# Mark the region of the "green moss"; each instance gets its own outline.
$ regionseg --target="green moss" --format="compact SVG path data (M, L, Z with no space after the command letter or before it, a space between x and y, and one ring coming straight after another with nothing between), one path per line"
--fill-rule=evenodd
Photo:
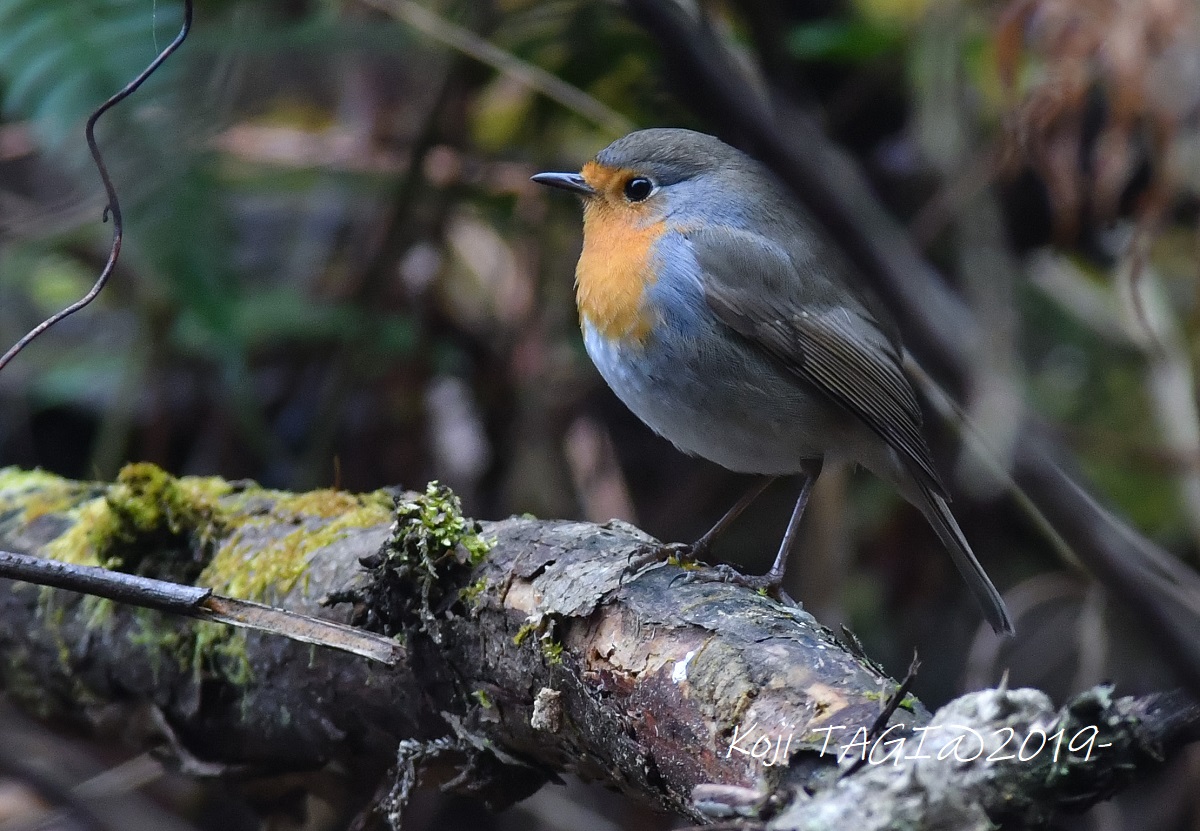
M42 549L46 556L72 563L104 566L180 582L206 585L227 594L260 601L289 590L303 577L312 552L337 540L353 528L378 526L390 519L392 495L380 492L360 496L329 490L293 495L234 485L218 478L173 477L151 463L127 465L111 486L73 482L39 471L27 472L12 467L0 469L0 512L15 512L15 522L25 524L49 512L63 515L69 529ZM129 639L148 653L156 676L164 669L161 660L168 656L198 677L219 677L237 686L251 678L243 631L219 624L200 623L179 627L151 612L139 611ZM71 609L89 629L100 631L111 624L116 603L87 596ZM42 616L48 629L61 629L64 606L58 604L52 591L41 593ZM268 534L291 521L296 527L273 541ZM59 656L64 665L71 658L64 645Z
M234 485L216 477L173 477L151 463L128 464L110 486L74 482L40 471L23 471L14 467L0 468L0 516L15 512L15 522L22 526L46 513L62 514L68 529L42 549L45 556L71 563L102 566L183 583L196 583L244 599L269 600L292 589L305 574L309 557L316 550L335 542L352 529L376 527L392 518L393 496L382 491L359 495L332 490L290 494ZM455 524L449 503L444 505L446 521L437 528L442 537L458 533L473 558L486 551L486 543ZM280 537L274 532L291 522L297 527Z
M424 494L416 499L399 502L396 506L396 514L402 537L394 550L404 556L413 555L434 563L449 555L460 545L466 551L469 564L473 566L482 561L495 543L482 535L480 525L463 516L461 502L453 492L434 481L429 483Z
M485 577L481 577L470 585L460 590L459 595L461 601L473 606L479 597L488 588L488 582Z
M539 633L539 641L541 652L550 664L556 665L561 663L564 649L563 644L554 638L554 619L543 618L537 621L528 620L523 624L513 638L514 645L521 646L532 634Z
M395 499L392 532L378 554L364 561L371 577L366 588L335 597L335 602L354 602L364 609L364 623L389 636L416 630L438 637L435 633L440 621L466 599L478 596L484 585L466 585L471 578L473 569L484 559L495 542L483 537L481 525L463 515L460 501L454 492L432 481L423 493L411 499Z
M127 548L141 539L197 534L202 545L204 538L218 531L218 499L230 491L232 486L220 479L192 477L176 479L150 463L126 465L112 485L75 482L41 471L24 471L11 467L0 469L0 512L20 510L19 523L27 524L47 514L60 514L72 522L70 529L47 547L47 554L63 561L86 564L107 563L116 545Z
M44 489L57 486L65 481L62 477L39 469L25 470L16 466L0 467L0 492L19 490Z
M371 511L373 517L384 518L391 512L393 505L392 497L385 492L379 491L360 495L338 490L322 489L291 495L282 495L277 504L280 512L313 517L328 518L343 517L365 510Z
M72 665L70 647L62 633L63 625L66 615L66 609L62 601L62 595L47 587L39 587L41 590L36 615L43 623L45 628L54 640L59 668L69 678L72 674Z
M130 644L143 650L147 655L155 685L159 685L163 658L178 651L181 637L179 629L164 626L159 613L149 610L139 609L134 612L134 629L129 636Z
M222 594L243 599L260 601L274 598L291 590L306 568L308 554L311 549L305 528L301 527L272 542L254 541L260 544L245 544L237 537L218 551L197 580L197 584L211 587Z
M493 709L495 705L486 691L480 689L472 692L472 697L485 709Z
M163 526L176 533L180 532L189 508L182 496L176 480L160 468L148 463L138 463L125 466L105 497L111 511L126 526L126 530L132 535L149 533Z
M269 601L289 592L306 573L309 559L313 553L336 542L353 530L378 526L386 522L390 512L390 498L380 492L360 496L338 491L316 491L293 496L273 493L272 511L241 516L237 521L227 520L232 532L227 541L214 555L197 580L197 584L210 587L223 594L248 600ZM269 539L266 533L290 522L296 524L296 529L275 539Z
M290 494L233 484L218 478L173 477L152 464L127 465L112 485L73 482L41 471L0 468L0 519L22 525L48 513L61 514L68 529L42 549L43 555L73 563L106 566L165 579L208 586L222 593L249 599L270 601L305 580L310 555L356 529L377 527L392 519L394 496L383 491L359 495L330 490ZM181 624L176 620L143 609L131 627L130 642L147 653L156 678L171 660L197 678L216 678L240 687L252 678L244 630L209 622ZM111 626L117 603L93 596L67 604L52 590L42 590L39 611L48 630L61 631L65 612L78 616L90 630L101 631ZM59 659L66 669L71 657L66 645L59 644ZM468 538L472 551L480 546Z
M536 623L528 621L522 625L516 634L513 638L514 645L520 646L529 636L537 631L538 627Z
M871 690L862 693L862 697L869 701L885 702L891 700L893 693L886 693L881 691ZM898 709L903 709L911 713L915 713L915 709L919 704L919 700L909 692L897 705Z
M670 554L665 561L668 565L680 567L686 571L693 571L705 569L706 566L694 560L682 558L676 554Z
M107 598L92 596L86 596L80 601L79 614L86 620L85 627L90 631L102 631L112 623L117 607L116 602Z
M17 523L26 525L48 514L66 514L78 506L89 493L98 490L99 486L69 480L40 470L26 471L16 467L0 468L0 516L13 512L17 512Z
M47 556L67 562L118 568L128 572L187 582L193 580L213 541L223 531L219 499L231 490L230 484L216 478L189 477L178 479L148 463L130 464L122 469L116 481L99 495L64 512L74 521L70 528L45 548Z
M541 641L541 646L543 655L551 665L557 665L562 663L563 645L559 642L550 637L543 637Z
M72 643L63 635L68 613L75 619L82 619L88 632L98 633L105 630L111 624L116 605L114 601L88 595L77 600L72 596L48 587L38 586L39 593L36 615L55 647L58 666L66 678L76 678L76 672L72 652Z
M181 670L190 674L195 682L215 678L235 687L243 687L253 679L253 672L247 652L245 630L214 622L200 621L187 621L152 610L138 609L135 613L134 628L128 639L131 645L141 648L146 653L156 684L164 667L164 660L171 660Z
M246 650L247 634L245 630L217 623L203 621L192 624L193 637L190 649L183 651L180 657L187 659L194 676L198 678L207 673L216 675L235 687L243 687L253 680L254 672Z

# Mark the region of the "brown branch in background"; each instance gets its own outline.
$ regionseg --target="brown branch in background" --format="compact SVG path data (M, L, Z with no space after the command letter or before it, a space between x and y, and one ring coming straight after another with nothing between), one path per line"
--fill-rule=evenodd
M970 310L948 287L874 195L861 170L825 136L813 120L786 102L767 99L702 13L689 13L679 4L665 0L625 0L635 19L656 39L674 76L687 81L678 85L680 95L731 140L737 142L774 169L896 315L910 347L958 389L969 388L975 370L972 359L981 331ZM1163 650L1165 662L1179 669L1194 691L1200 689L1200 577L1098 504L1075 480L1076 462L1049 428L1028 415L1013 448L1012 478L1085 566L1159 636L1152 641Z
M98 817L86 799L69 788L63 786L48 774L29 764L27 760L10 751L6 743L0 745L0 776L17 781L29 788L48 804L56 806L59 810L47 813L60 823L67 818L86 831L109 831L110 827ZM22 823L13 823L12 827L20 828L48 826L27 826ZM65 823L61 826L49 826L71 828L73 824ZM10 822L4 821L3 826L10 827Z
M98 831L195 831L195 827L179 817L145 791L151 786L158 785L157 797L165 783L178 782L179 771L165 754L141 753L114 765L111 743L85 748L79 736L64 736L22 714L6 701L0 701L0 717L4 741L0 743L0 776L6 796L0 814L0 830L9 831L89 828ZM81 809L99 821L84 827L78 818Z
M123 240L123 220L116 191L100 152L95 136L95 127L98 120L105 112L135 92L184 41L190 29L193 11L193 0L184 0L184 20L180 30L171 43L136 77L93 112L87 121L85 129L86 141L104 186L108 200L102 218L106 222L111 214L113 225L113 240L109 256L101 273L89 291L82 298L52 315L27 333L0 358L0 371L34 339L54 325L90 304L101 292L115 268Z
M513 78L525 86L538 92L617 137L631 131L634 125L623 115L596 98L538 66L530 63L496 46L477 34L447 20L412 0L362 0L366 4L380 10L405 23L435 41L492 68L500 74Z

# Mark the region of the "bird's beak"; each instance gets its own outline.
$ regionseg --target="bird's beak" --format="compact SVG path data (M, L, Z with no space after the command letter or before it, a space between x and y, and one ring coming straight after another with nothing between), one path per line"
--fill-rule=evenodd
M573 192L586 197L596 196L596 192L584 179L579 173L546 172L537 174L531 177L532 182Z

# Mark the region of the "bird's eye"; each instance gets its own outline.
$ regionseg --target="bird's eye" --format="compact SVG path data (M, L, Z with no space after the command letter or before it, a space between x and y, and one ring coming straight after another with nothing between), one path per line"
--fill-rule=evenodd
M654 192L655 188L654 184L650 179L643 177L634 177L627 182L624 187L624 194L627 199L632 202L639 202L645 200Z

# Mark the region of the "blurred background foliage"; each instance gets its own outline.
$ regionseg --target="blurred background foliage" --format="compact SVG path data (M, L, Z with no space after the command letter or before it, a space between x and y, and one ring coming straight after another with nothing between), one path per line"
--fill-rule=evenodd
M0 375L0 465L42 466L73 477L111 478L126 460L151 460L178 474L217 474L289 489L450 483L474 516L623 517L668 540L694 539L730 504L745 483L707 463L683 457L637 422L604 386L581 350L571 278L579 244L578 205L527 181L539 169L573 169L630 128L670 125L736 135L729 125L703 122L680 102L657 45L616 3L558 0L199 0L192 37L140 91L102 119L99 138L127 215L125 245L114 279L97 302L41 338ZM986 326L981 360L1002 371L1003 388L974 390L967 406L1000 458L1018 427L1014 402L1024 401L1057 427L1102 496L1143 531L1193 564L1200 550L1200 432L1193 365L1200 333L1197 270L1200 169L1200 7L1192 0L729 0L702 5L765 88L811 111L868 172L879 195L970 302ZM814 499L791 591L831 627L846 622L893 673L902 673L915 645L926 662L916 690L932 707L963 689L1009 679L1064 696L1109 677L1130 694L1173 684L1171 667L1146 648L1140 629L1098 585L1063 561L1033 522L946 446L940 460L961 493L955 511L1018 615L1019 638L1002 645L983 632L956 574L918 515L876 480L829 468ZM0 345L6 347L46 315L85 293L106 258L112 229L100 222L104 196L82 138L89 112L135 75L177 32L182 12L174 0L0 0ZM1145 793L1077 820L1080 827L1180 828L1197 817L1195 755L1150 789L1160 810L1147 820ZM595 794L546 796L495 821L501 826L562 828L665 827ZM777 485L731 533L720 554L761 571L778 542L793 490ZM486 822L467 805L433 801L418 810L429 828ZM335 810L308 821L339 828Z

